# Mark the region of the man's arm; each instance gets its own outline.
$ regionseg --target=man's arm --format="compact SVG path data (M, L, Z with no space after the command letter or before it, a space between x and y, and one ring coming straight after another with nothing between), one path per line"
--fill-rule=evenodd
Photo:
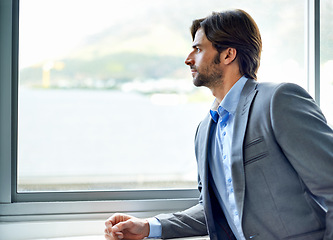
M168 214L160 214L155 217L161 222L162 228L162 238L164 239L184 237L197 236L204 236L208 234L207 231L206 223L203 206L200 203L184 211Z
M161 238L165 239L172 238L183 237L198 236L202 236L207 235L207 231L204 213L201 204L199 204L184 211L175 213L157 215L156 218L160 221L162 228L162 234ZM108 219L105 223L105 239L109 240L130 239L132 240L141 239L148 237L150 233L150 228L148 219L140 219L135 217L120 213L116 213Z
M271 117L274 134L282 150L309 190L323 201L327 208L326 221L326 228L325 239L333 239L333 145L333 130L327 125L326 120L318 106L314 102L307 92L298 86L291 84L283 84L272 97L271 108Z

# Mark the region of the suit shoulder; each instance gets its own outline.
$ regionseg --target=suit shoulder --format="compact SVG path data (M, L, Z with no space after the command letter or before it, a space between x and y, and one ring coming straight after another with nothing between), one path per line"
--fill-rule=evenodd
M288 89L300 89L305 90L302 87L296 84L287 82L276 83L274 82L258 82L257 88L259 89L257 90L268 90L272 91Z
M257 90L263 90L278 91L291 90L306 91L305 89L298 85L294 83L284 82L279 83L269 82L258 82L257 88L259 89Z
M257 84L257 88L259 95L263 95L272 99L272 100L278 98L278 99L282 96L286 97L286 95L289 96L301 96L313 101L312 97L310 95L305 89L298 85L293 83L286 83L288 82L282 83L261 82Z

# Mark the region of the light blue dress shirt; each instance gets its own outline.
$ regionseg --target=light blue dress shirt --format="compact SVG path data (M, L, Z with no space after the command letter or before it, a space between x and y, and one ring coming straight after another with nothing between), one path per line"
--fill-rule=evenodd
M231 151L234 121L235 112L238 104L241 92L247 80L247 78L243 76L237 81L224 98L220 104L215 98L215 100L210 111L211 116L216 125L213 130L212 136L210 140L210 149L208 157L210 168L214 182L213 187L221 207L228 219L233 219L229 224L237 239L240 240L245 240L242 229L238 210L236 204L233 185L233 181L231 171ZM160 238L162 229L159 220L155 218L148 219L150 226L150 231L149 238Z
M238 211L235 199L232 174L231 173L231 153L232 139L234 127L234 119L241 92L247 80L244 76L238 80L219 104L216 98L210 111L212 119L217 124L213 129L212 136L210 140L210 151L208 155L208 160L214 183L212 186L222 209L226 216L230 220L229 224L237 239L240 240L245 240L243 233Z
M162 227L160 221L156 218L154 217L146 219L149 221L150 230L148 238L160 238L162 234Z

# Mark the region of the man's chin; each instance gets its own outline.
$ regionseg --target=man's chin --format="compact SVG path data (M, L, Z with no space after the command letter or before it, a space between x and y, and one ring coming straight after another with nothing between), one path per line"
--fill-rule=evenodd
M194 86L199 87L205 86L205 85L203 81L196 79L198 78L193 78L193 82Z

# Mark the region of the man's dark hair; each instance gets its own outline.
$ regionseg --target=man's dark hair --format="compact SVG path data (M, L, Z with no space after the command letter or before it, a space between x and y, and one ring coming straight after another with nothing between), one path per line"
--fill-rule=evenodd
M210 41L220 54L221 52L229 47L237 49L237 54L236 59L239 65L240 73L249 78L257 79L256 75L260 64L260 60L262 45L261 36L258 27L255 22L249 14L242 10L236 10L221 12L214 12L209 16L205 18L194 20L191 27L191 32L193 40L198 29L202 27L208 40ZM215 60L219 63L219 57Z

